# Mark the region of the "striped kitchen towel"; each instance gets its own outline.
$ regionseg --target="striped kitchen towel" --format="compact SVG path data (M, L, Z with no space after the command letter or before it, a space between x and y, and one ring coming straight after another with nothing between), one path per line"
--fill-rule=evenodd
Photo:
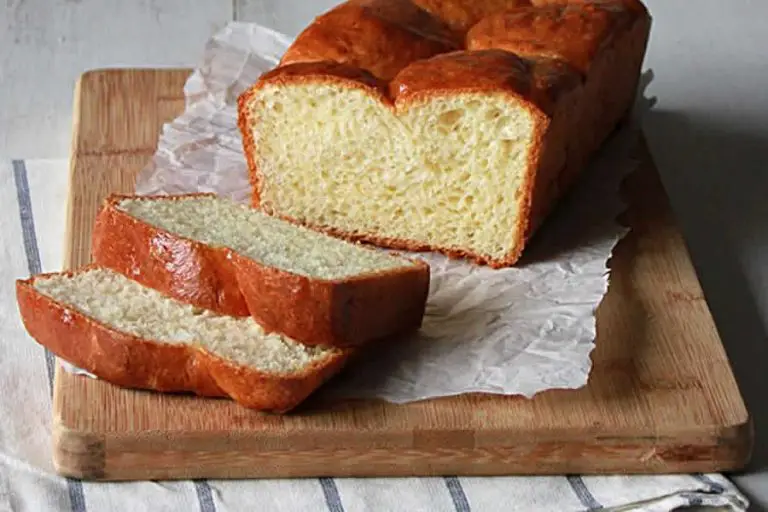
M718 474L636 476L470 477L365 479L339 478L272 480L207 480L163 482L91 483L55 476L50 458L51 429L50 418L52 380L55 358L27 336L19 318L15 300L14 279L43 271L52 271L61 269L68 170L66 160L22 161L0 161L0 246L3 250L1 271L0 336L0 511L176 511L226 512L243 511L431 511L505 511L550 510L563 511L608 510L668 511L685 505L705 505L739 511L747 509L747 500L726 478Z

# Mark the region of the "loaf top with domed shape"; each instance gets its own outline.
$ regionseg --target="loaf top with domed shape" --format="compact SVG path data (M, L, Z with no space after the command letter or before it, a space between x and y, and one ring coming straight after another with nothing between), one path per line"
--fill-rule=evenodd
M297 63L318 62L332 62L363 70L382 82L391 82L403 69L440 54L454 54L467 64L474 50L500 49L526 56L552 56L563 60L581 72L586 72L592 57L601 46L610 44L612 35L620 32L635 21L648 19L648 12L641 2L632 0L350 0L320 16L300 34L281 59L278 69ZM468 64L466 73L471 77L482 77ZM396 97L399 90L390 88L391 97ZM445 88L453 85L451 79L445 79ZM521 76L526 77L525 70L521 69ZM270 76L280 76L279 72Z

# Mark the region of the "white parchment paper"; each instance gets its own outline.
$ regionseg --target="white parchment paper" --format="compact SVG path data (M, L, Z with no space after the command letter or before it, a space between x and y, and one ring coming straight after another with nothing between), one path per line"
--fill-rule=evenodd
M479 392L531 396L546 389L583 387L591 370L590 354L594 347L595 311L607 289L608 275L606 264L616 243L627 231L614 220L624 207L618 196L619 183L637 164L630 156L637 134L634 124L624 128L611 139L580 182L533 239L521 263L514 268L497 270L432 254L415 254L430 263L432 284L423 328L409 338L382 343L328 386L326 391L347 397L376 397L396 403L469 392ZM208 42L201 63L185 84L186 111L162 130L156 155L137 180L136 191L141 194L168 194L198 191L214 192L238 201L247 201L250 193L236 118L236 97L263 73L274 66L290 41L285 36L255 24L232 23Z

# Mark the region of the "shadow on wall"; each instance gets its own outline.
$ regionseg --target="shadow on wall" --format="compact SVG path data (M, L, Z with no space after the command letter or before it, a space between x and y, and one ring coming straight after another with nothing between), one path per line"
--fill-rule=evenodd
M768 384L767 372L762 367L768 360L768 336L762 318L768 323L768 130L735 131L727 118L719 119L710 113L678 113L654 109L645 116L644 131L679 224L683 232L702 286L757 432L768 433L768 412L763 403ZM756 439L750 470L768 469L768 439Z

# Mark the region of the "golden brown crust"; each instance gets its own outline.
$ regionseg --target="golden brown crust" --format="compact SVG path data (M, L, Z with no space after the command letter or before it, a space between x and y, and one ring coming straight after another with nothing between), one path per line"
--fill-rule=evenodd
M530 5L530 0L414 0L414 3L443 21L454 30L464 34L474 25L482 19L499 11L525 7Z
M589 4L579 5L569 4L561 5L553 4L545 6L499 12L485 18L472 27L467 35L466 44L468 49L476 50L494 48L502 49L523 56L544 56L563 59L584 74L588 72L591 63L600 48L609 43L613 35L624 30L632 18L631 13L624 9L609 8L599 4Z
M463 34L451 29L441 18L434 15L410 0L349 0L349 4L361 6L369 13L381 19L398 25L425 38L441 42L448 48L453 48L457 49L463 47Z
M568 142L565 159L559 166L540 164L534 187L527 237L531 236L557 204L557 200L567 192L589 160L631 108L641 68L650 27L650 19L641 3L634 0L599 0L593 3L582 0L571 0L571 4L595 5L599 8L608 10L614 18L602 44L589 63L583 88L579 99L567 98L560 104L560 116L571 120L564 137ZM545 152L546 157L551 161L553 152Z
M381 96L382 80L376 83L376 94L385 106L395 103L399 107L437 95L476 91L510 94L536 113L534 141L531 151L530 169L521 188L523 218L518 220L518 234L510 253L495 259L460 248L431 246L411 240L400 240L371 233L348 233L331 226L319 226L307 221L297 222L342 238L369 242L378 246L409 250L430 250L496 267L511 266L517 262L524 245L584 167L589 157L602 143L631 106L650 29L650 15L641 0L409 0L460 36L467 36L462 49L415 60L406 65L390 80L388 93ZM259 89L268 85L330 81L352 87L370 87L369 83L354 77L350 70L329 72L330 62L321 62L314 71L292 67L302 58L293 55L289 73L280 67L264 76L240 98L240 126L253 189L252 204L274 215L283 216L261 201L261 178L257 159L258 141L254 140L251 128L259 120L250 118L251 102ZM307 39L300 45L308 46L317 58L335 60L334 47L318 39ZM349 27L330 24L323 29L345 31ZM557 135L544 133L550 126L557 126ZM354 0L337 8L354 4L358 7L366 1ZM556 138L568 134L565 145ZM389 34L377 33L376 37L386 40ZM367 39L360 48L376 43ZM581 98L573 92L583 87ZM552 124L556 114L561 121ZM398 6L409 1L398 0Z
M282 58L280 64L285 65L297 62L334 61L367 70L375 76L384 80L389 80L410 62L459 48L450 32L428 14L406 1L396 3L411 6L406 9L387 8L381 0L374 1L345 3L319 17L300 34Z
M133 196L111 195L97 215L93 236L92 250L94 263L120 273L131 279L181 301L222 314L234 316L253 316L268 332L278 332L305 344L341 347L349 347L419 329L423 318L429 287L429 267L422 261L403 260L404 266L396 269L335 280L313 279L264 265L223 247L214 247L180 236L138 220L117 206L125 198L152 201L159 196ZM205 193L169 197L160 196L164 200L176 200Z
M35 279L43 279L51 274L42 274L26 280L18 280L16 284L17 299L23 324L32 337L59 357L111 383L124 387L165 392L188 392L207 397L229 397L248 408L276 412L287 412L298 405L324 382L341 369L354 349L337 349L326 358L298 372L284 375L272 374L232 363L201 348L188 345L174 345L136 337L99 322L77 310L37 291L33 284Z
M201 362L214 380L227 394L233 400L249 408L276 413L286 413L296 408L310 395L343 369L347 363L354 355L354 349L340 349L336 354L311 364L299 373L284 377L279 377L244 367L206 351L198 351Z
M529 105L531 111L538 110L549 116L560 95L581 84L581 76L565 62L549 59L526 59L502 50L488 49L486 50L454 52L415 62L400 72L390 84L390 95L398 103L421 101L428 97L468 92L501 93L510 94Z
M416 260L413 266L392 271L356 276L345 280L327 281L312 279L265 266L234 253L233 262L238 278L238 284L247 302L250 313L266 330L280 332L308 344L346 347L360 345L366 342L417 330L421 326L429 289L429 267L423 262Z
M358 87L376 95L387 96L388 87L387 82L378 78L366 70L343 63L330 60L320 60L322 61L299 62L283 65L263 74L258 84L258 88L262 87L267 84L278 85L293 83L309 82L311 77L312 84L323 80L352 87Z

